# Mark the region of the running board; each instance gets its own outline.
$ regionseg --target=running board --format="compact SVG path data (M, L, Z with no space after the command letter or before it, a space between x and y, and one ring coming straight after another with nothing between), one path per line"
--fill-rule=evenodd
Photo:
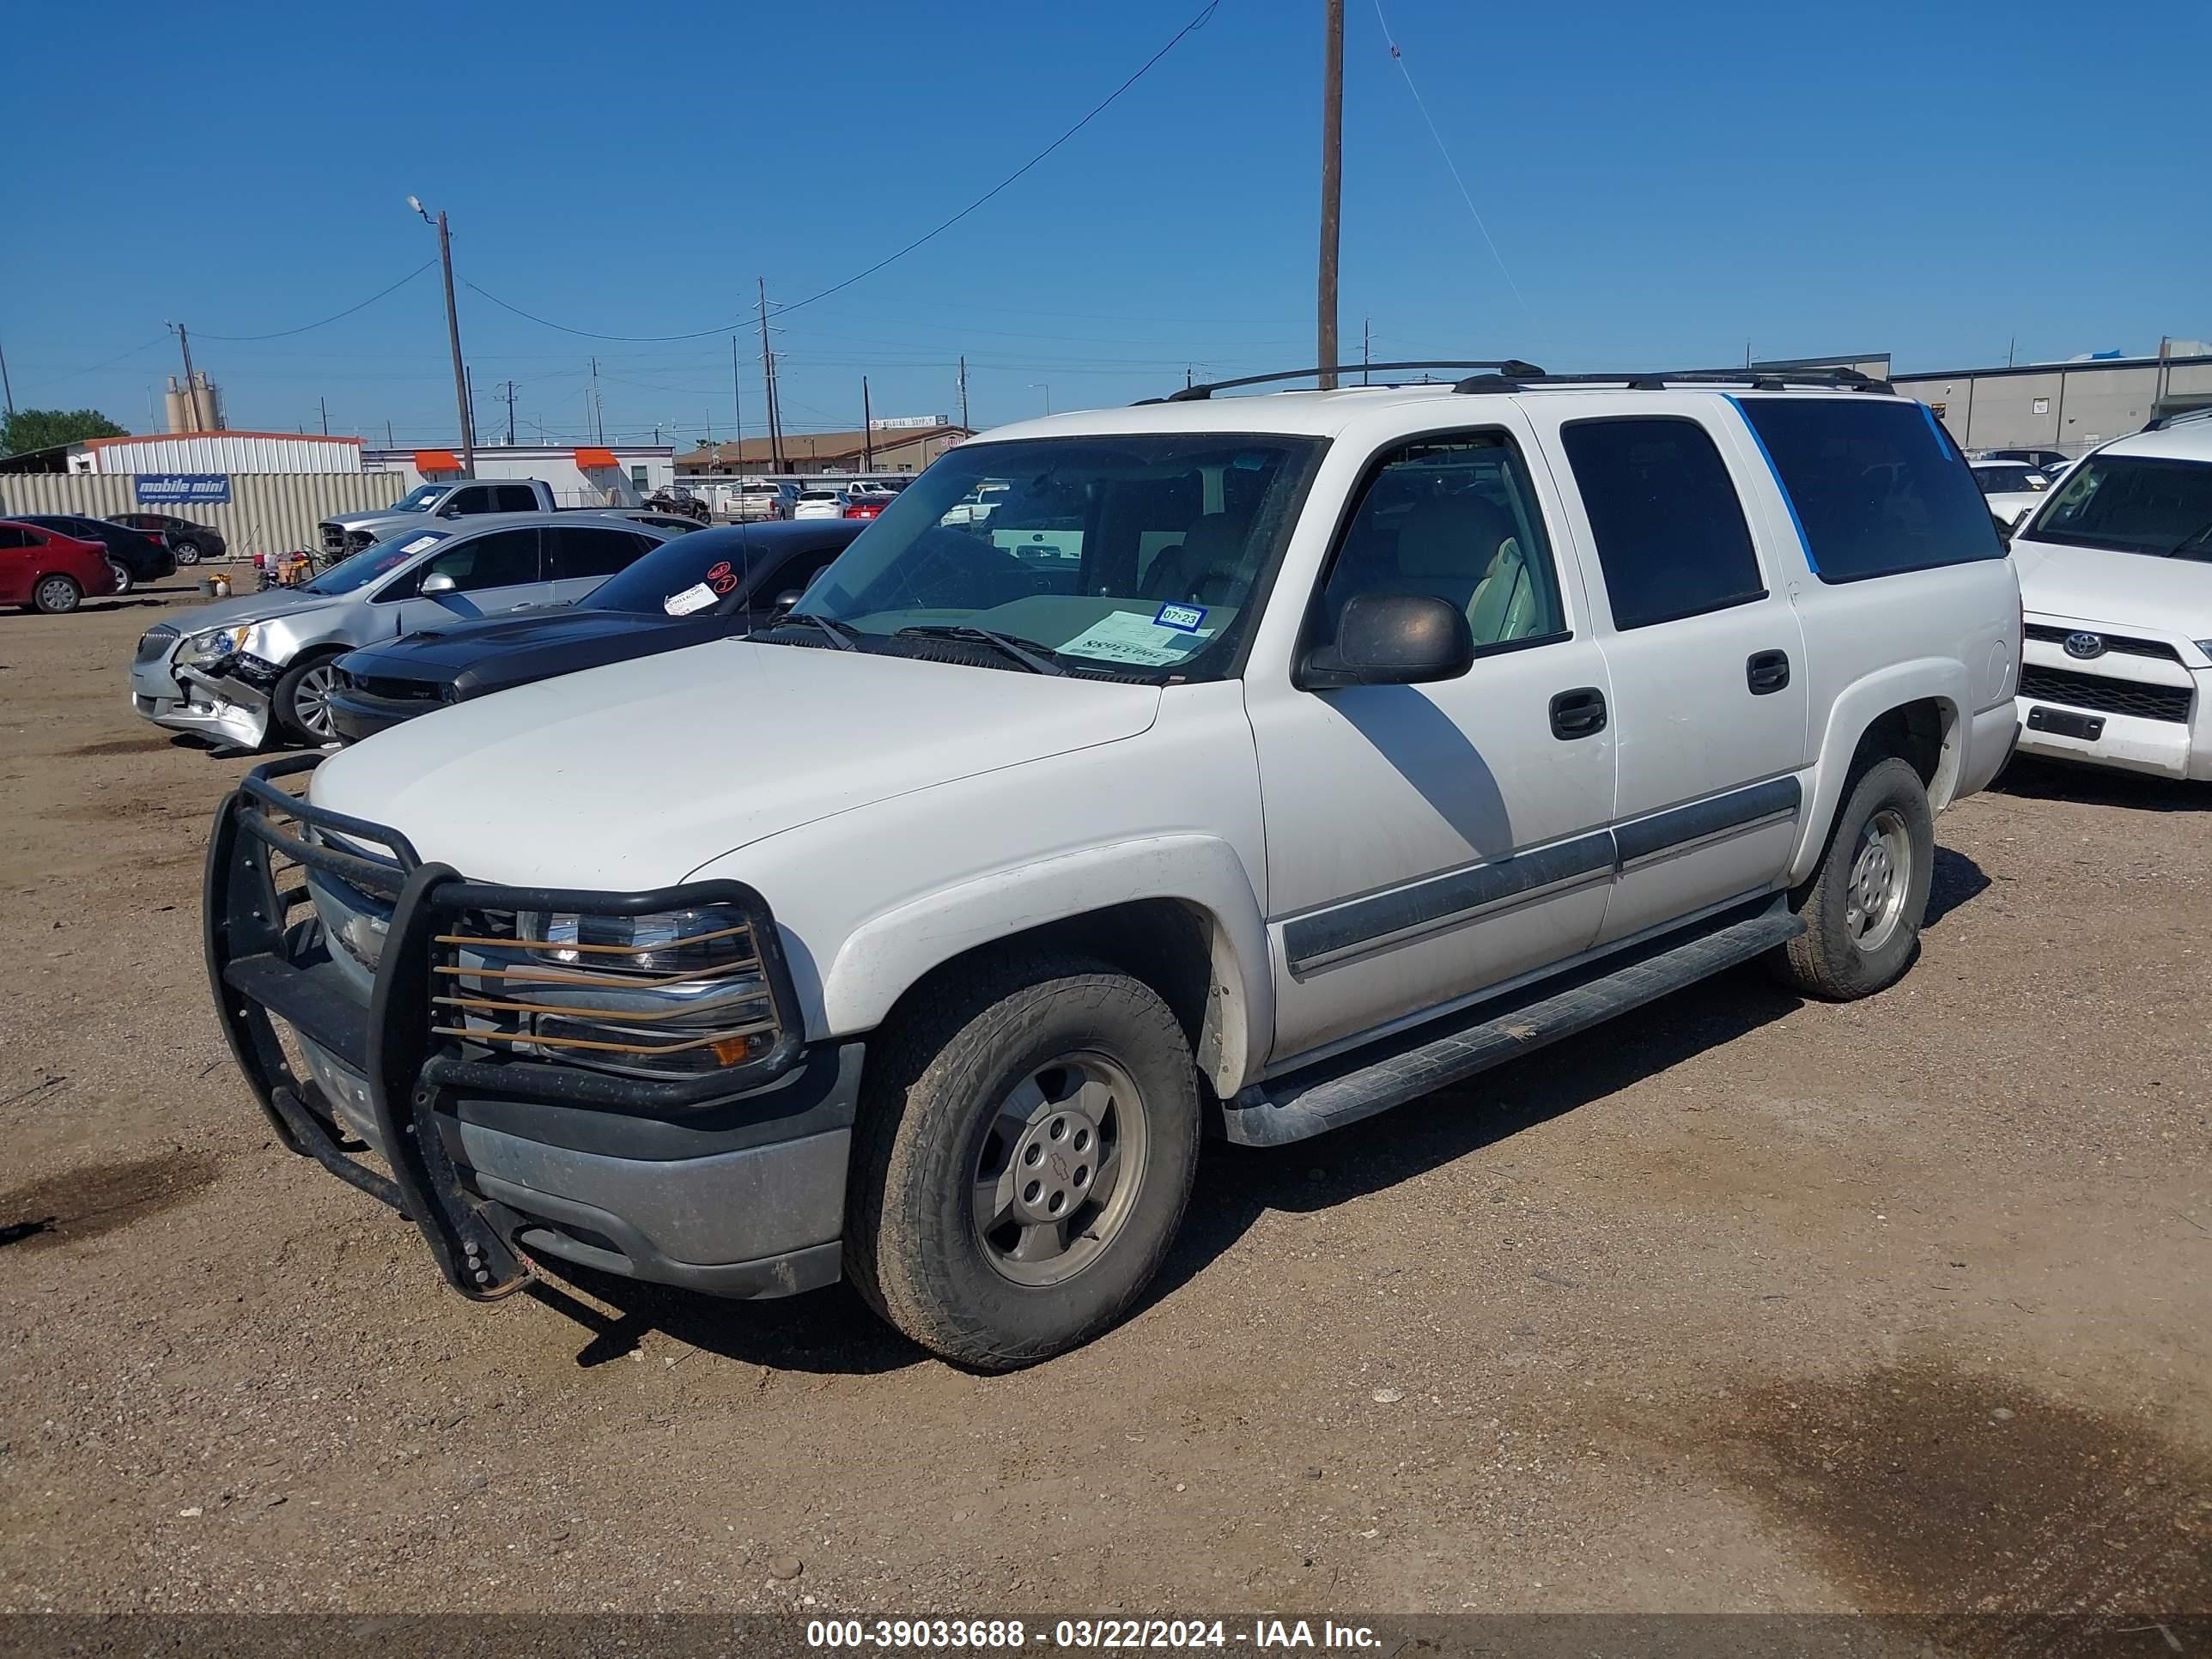
M1763 954L1807 931L1778 895L1768 908L1714 931L1656 941L1626 962L1601 961L1566 985L1539 983L1503 1012L1493 1003L1242 1091L1224 1113L1226 1138L1234 1144L1257 1146L1281 1146L1326 1132L1425 1096Z

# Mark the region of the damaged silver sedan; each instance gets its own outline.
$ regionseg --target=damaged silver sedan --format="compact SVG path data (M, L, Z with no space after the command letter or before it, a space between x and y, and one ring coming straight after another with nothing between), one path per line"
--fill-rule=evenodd
M368 548L297 586L275 588L194 609L148 630L139 641L131 673L133 708L159 726L198 734L222 745L253 750L280 739L320 745L335 738L328 702L336 658L364 645L509 611L572 603L675 533L655 526L581 511L487 515L460 529L417 529Z

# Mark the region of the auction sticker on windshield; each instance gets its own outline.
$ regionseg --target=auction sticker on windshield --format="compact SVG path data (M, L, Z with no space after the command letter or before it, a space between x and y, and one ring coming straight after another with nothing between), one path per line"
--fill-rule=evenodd
M1144 665L1161 665L1180 661L1212 635L1213 629L1170 626L1139 612L1114 611L1059 648L1060 653Z
M676 617L689 615L714 605L718 595L706 581L702 581L668 597L664 601L664 610L666 614Z

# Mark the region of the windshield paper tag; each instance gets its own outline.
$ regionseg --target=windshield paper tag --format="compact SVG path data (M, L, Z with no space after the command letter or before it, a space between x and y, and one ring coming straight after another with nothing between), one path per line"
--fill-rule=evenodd
M414 554L435 544L444 538L438 532L419 536L405 544L399 550L404 554Z
M717 595L708 584L702 581L664 599L664 611L672 617L685 616L711 606L716 602Z
M1097 623L1086 632L1058 648L1062 653L1143 665L1162 665L1180 661L1211 634L1212 630L1165 625L1138 612L1114 611ZM1204 616L1202 608L1170 605L1164 611L1176 611Z
M1206 607L1170 603L1163 605L1153 620L1156 625L1188 633L1199 633L1206 614Z

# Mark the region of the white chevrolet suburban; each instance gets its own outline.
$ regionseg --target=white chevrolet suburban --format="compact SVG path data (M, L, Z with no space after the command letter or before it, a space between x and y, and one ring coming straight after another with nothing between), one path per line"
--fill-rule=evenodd
M2212 782L2212 411L2107 443L2073 466L2011 540L2026 609L2021 701L2023 753L2183 780Z
M216 1003L239 1065L284 1142L410 1215L453 1288L487 1299L525 1283L532 1261L753 1297L850 1278L889 1321L938 1354L983 1368L1031 1363L1093 1336L1131 1308L1168 1253L1191 1194L1201 1136L1279 1145L1405 1103L1731 965L1760 957L1809 994L1850 999L1882 990L1911 963L1930 884L1933 814L1989 782L2012 750L2021 622L2014 575L1964 461L1925 409L1846 373L1814 386L1720 374L1567 379L1509 362L1448 384L1170 399L1025 422L952 450L915 480L770 629L459 703L335 755L272 762L223 805L210 851L205 943Z

